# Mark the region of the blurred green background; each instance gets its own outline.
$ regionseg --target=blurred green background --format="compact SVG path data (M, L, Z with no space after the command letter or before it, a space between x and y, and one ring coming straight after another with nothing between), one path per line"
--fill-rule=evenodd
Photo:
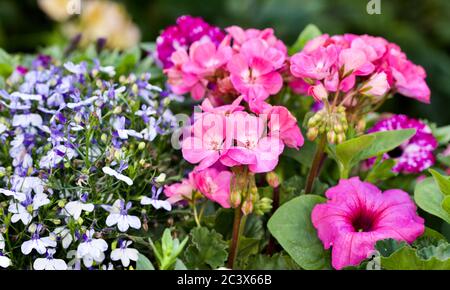
M412 116L427 118L441 125L450 123L450 0L381 0L381 15L369 15L366 11L367 0L229 0L223 1L211 0L129 0L127 1L116 1L124 4L141 31L143 41L154 41L160 30L174 22L178 15L189 14L202 17L209 22L222 27L234 24L246 27L255 27L260 28L271 27L275 28L277 35L288 44L293 43L300 31L309 23L314 23L324 32L332 34L350 33L380 35L400 45L410 59L424 67L428 74L427 80L432 92L432 104L427 106L410 99L401 97L389 101L383 110L406 113ZM40 10L34 0L0 0L0 46L10 52L34 52L40 47L59 41L56 25Z

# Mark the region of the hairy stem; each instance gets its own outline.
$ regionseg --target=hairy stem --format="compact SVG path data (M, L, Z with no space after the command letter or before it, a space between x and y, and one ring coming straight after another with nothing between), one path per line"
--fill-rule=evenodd
M325 148L326 144L326 135L322 134L312 163L307 179L307 180L305 188L305 194L311 193L314 183L316 177L317 177L324 153Z
M232 238L227 265L229 269L234 269L234 265L236 258L238 250L239 241L241 230L241 225L242 215L241 206L235 208L234 220L233 227Z

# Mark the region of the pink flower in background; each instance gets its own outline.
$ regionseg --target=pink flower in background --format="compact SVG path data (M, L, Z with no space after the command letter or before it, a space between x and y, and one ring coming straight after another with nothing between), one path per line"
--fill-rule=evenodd
M316 102L320 102L328 98L328 92L321 82L320 84L320 81L317 85L311 86L309 87L308 92L314 98Z
M231 182L232 174L231 172L222 168L224 166L215 166L199 171L196 169L194 169L193 174L193 179L195 183L197 189L206 197L211 200L220 204L224 208L230 208L230 186Z
M357 81L366 82L371 79L377 85L372 91L373 95L378 96L387 88L386 93L390 90L418 100L425 103L430 103L430 91L425 81L426 74L422 67L414 64L410 61L397 45L390 43L383 38L366 35L360 35L348 34L331 36L324 34L309 41L302 51L292 56L290 69L293 76L306 79L308 83L322 81L327 90L333 92L339 89L344 92L348 92L354 88ZM378 75L383 72L389 85L385 86L384 76ZM309 93L315 92L309 88Z
M233 41L233 49L238 52L240 51L242 45L247 41L253 39L259 39L264 41L268 46L276 49L280 52L287 56L287 49L283 42L276 37L272 28L262 29L264 30L255 29L251 28L246 30L238 26L232 26L225 29L228 34Z
M219 45L218 47L212 42L208 40L203 41L198 41L193 43L189 49L190 61L185 64L183 68L183 71L197 75L199 78L213 76L217 69L218 69L225 65L228 62L232 55L232 50L229 46L225 46Z
M164 69L171 67L173 64L171 57L173 52L180 48L188 49L191 44L198 40L206 38L212 41L217 46L223 39L225 35L219 27L212 26L205 22L202 18L185 15L178 18L176 22L178 24L166 28L157 39L157 57L162 62Z
M331 72L331 68L335 65L338 56L336 47L333 45L326 47L320 47L313 51L309 53L301 52L294 55L291 59L291 73L296 77L305 78L309 78L317 80L321 80L329 76Z
M252 39L242 45L240 53L233 56L227 66L230 73L230 80L237 91L244 95L244 99L248 102L251 108L256 104L260 110L261 103L271 95L278 93L281 89L283 82L281 75L277 70L281 68L285 59L284 55L275 49L268 47L266 43L259 39Z
M296 77L292 79L294 80L289 81L288 85L292 90L293 92L297 94L304 95L308 94L308 91L311 86L311 85L306 82L301 78L296 78Z
M424 232L424 220L416 214L416 205L405 191L395 189L382 192L375 186L369 183L360 181L358 177L345 180L340 180L339 184L327 190L326 195L328 199L326 203L316 205L312 212L312 222L326 250L332 247L332 264L334 268L341 269L347 266L355 266L368 257L374 250L374 246L377 241L390 238L411 243Z
M193 179L193 174L191 171L188 178L183 179L180 183L176 183L169 185L165 185L164 190L164 194L169 198L166 200L172 204L174 204L182 200L186 199L190 200L192 197L193 192L197 189L196 188L195 183Z
M396 163L392 170L396 172L407 174L412 174L419 173L435 164L434 150L438 147L438 143L429 126L422 122L404 115L392 115L394 116L382 120L376 123L368 132L369 133L384 131L407 129L416 129L416 133L412 138L393 150L383 155L383 159L387 159L391 158L395 159ZM368 160L368 164L369 166L373 164L375 160L373 158Z
M304 145L304 139L302 135L297 123L297 119L292 115L286 107L280 106L272 106L268 112L268 118L269 136L277 137L283 141L286 146L297 149Z
M390 88L389 83L388 84L386 73L382 72L374 74L361 88L360 91L362 94L381 97L385 95Z

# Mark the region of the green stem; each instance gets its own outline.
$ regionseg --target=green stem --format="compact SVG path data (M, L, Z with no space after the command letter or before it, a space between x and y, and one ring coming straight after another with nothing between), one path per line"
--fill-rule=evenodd
M228 263L227 265L229 269L234 269L234 266L236 258L238 251L239 240L241 231L241 227L242 215L241 206L240 206L236 208L235 209L234 220L233 227L232 238L229 255L228 259Z
M314 183L316 177L317 177L324 153L326 144L326 135L322 133L317 149L308 175L306 184L305 189L305 194L311 193Z

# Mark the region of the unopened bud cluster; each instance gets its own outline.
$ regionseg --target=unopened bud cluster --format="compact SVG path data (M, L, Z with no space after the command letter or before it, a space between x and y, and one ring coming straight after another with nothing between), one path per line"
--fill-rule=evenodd
M346 116L345 107L339 106L330 112L325 108L324 108L311 117L308 121L307 125L308 127L307 136L309 140L314 141L318 135L326 134L328 142L331 144L338 144L343 142L346 138L346 132L348 128L348 124Z
M230 203L233 208L237 208L241 205L241 210L244 215L248 215L254 212L255 214L262 215L267 212L270 211L271 207L272 200L268 198L264 198L260 199L257 186L256 187L255 174L248 172L242 168L234 168L234 174L231 185Z

